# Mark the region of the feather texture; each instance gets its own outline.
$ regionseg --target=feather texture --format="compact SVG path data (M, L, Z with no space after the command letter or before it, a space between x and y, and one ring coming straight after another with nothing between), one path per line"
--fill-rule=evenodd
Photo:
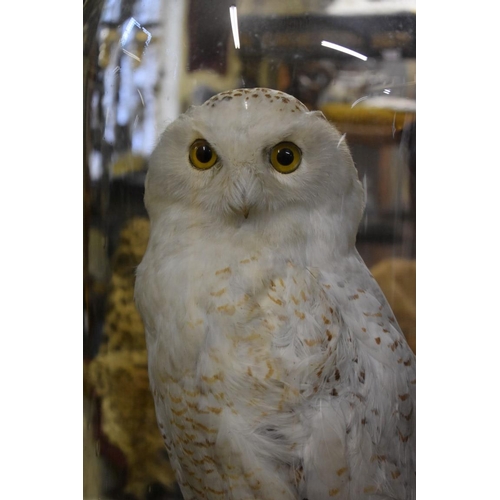
M146 326L150 381L154 397L159 427L185 499L409 499L415 498L415 360L383 295L355 249L355 236L363 209L363 191L347 147L334 127L289 95L267 89L242 89L217 95L200 107L191 109L167 128L152 156L146 184L145 200L152 224L147 252L137 272L136 301ZM269 164L269 149L283 141L294 142L303 154L298 170L284 176ZM219 156L215 166L205 172L192 167L188 158L190 145L199 138L206 140Z

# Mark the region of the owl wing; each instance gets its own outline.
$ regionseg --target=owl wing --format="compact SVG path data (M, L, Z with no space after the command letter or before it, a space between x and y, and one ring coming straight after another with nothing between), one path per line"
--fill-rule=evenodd
M299 487L302 497L311 500L327 498L394 498L404 500L415 497L415 358L404 337L381 290L358 255L354 255L340 271L324 272L310 271L317 283L310 282L310 290L316 288L316 300L322 302L318 309L333 310L328 331L333 335L325 357L302 383L303 387L313 387L305 396L304 419L311 431L305 443L303 459L303 478ZM308 361L314 365L314 354Z

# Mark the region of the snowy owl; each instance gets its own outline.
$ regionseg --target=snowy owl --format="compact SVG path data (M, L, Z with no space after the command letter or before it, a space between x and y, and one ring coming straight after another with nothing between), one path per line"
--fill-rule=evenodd
M258 88L226 91L189 110L165 129L151 158L145 189L145 203L152 223L148 248L137 272L135 298L145 324L150 382L160 429L184 499L232 499L236 500L415 499L415 356L409 348L385 298L355 248L355 238L364 207L364 194L346 142L319 111L309 111L300 101L280 91Z

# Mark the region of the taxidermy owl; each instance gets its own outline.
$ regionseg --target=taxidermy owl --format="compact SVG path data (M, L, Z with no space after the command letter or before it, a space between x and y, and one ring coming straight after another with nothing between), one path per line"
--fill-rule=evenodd
M294 97L275 90L258 88L226 91L189 110L166 128L152 156L145 186L145 203L152 223L148 248L137 272L135 298L146 328L149 374L159 426L184 499L232 499L236 500L415 499L415 359L382 293L355 248L355 238L364 207L364 193L345 140L320 112L311 112Z

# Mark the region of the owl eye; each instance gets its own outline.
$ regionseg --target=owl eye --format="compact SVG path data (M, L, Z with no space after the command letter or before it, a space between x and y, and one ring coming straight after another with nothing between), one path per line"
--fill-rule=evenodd
M189 152L189 158L192 165L197 169L206 170L212 167L216 162L218 158L215 152L207 141L203 139L197 139L191 146Z
M270 161L274 169L281 173L286 174L293 172L297 169L301 162L302 154L300 149L293 142L281 142L272 148L270 156Z

